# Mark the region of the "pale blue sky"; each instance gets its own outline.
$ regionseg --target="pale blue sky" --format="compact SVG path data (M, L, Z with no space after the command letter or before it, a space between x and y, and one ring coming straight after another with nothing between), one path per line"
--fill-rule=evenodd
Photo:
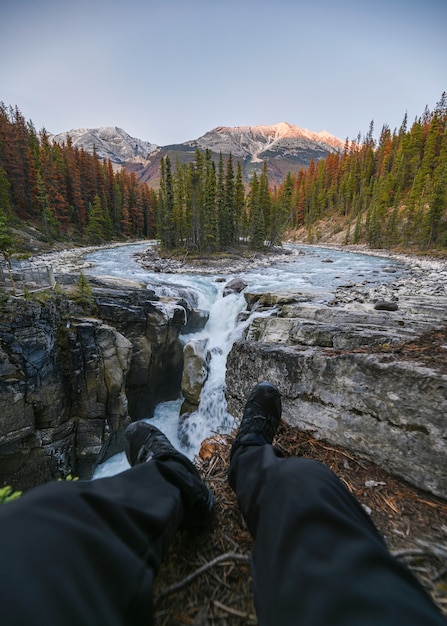
M185 0L2 0L0 8L0 98L5 104L17 105L27 120L31 118L38 130L43 127L54 133L81 127L120 126L134 136L162 145L195 139L216 126L271 124L283 121L315 131L325 130L343 139L367 132L370 121L374 118L377 133L385 122L392 128L399 126L407 110L410 122L428 106L432 109L447 86L447 0Z

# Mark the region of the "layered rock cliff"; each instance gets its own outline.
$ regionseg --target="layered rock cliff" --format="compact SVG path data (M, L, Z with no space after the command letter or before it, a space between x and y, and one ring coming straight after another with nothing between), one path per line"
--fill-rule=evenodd
M122 436L125 426L132 420L151 416L156 403L178 397L183 365L183 351L178 337L193 310L187 303L177 304L176 299L161 299L150 291L135 285L119 288L105 284L93 287L94 315L88 314L66 295L54 295L41 301L12 298L3 303L0 327L0 484L11 484L14 488L22 489L68 474L89 478L96 463L123 448Z
M329 442L342 446L359 456L370 460L419 487L447 498L447 370L446 366L447 346L438 346L438 359L422 360L416 348L413 355L396 347L418 339L422 333L447 325L447 297L439 295L433 297L405 295L387 302L368 300L368 294L354 298L335 299L328 304L316 304L307 294L245 294L250 307L264 312L264 317L255 318L248 328L244 340L235 344L228 358L226 380L229 411L235 415L241 415L246 397L253 385L260 380L269 380L278 386L282 394L284 419L291 424Z

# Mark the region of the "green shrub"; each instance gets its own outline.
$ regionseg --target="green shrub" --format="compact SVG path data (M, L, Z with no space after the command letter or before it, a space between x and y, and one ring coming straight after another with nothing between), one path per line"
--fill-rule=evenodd
M0 504L3 504L7 502L12 501L20 497L22 493L21 491L13 491L11 486L6 486L2 488L0 488Z

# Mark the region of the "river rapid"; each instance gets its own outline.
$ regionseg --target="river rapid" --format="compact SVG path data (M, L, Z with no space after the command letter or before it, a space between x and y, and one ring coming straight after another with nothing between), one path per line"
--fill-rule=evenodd
M235 419L227 411L225 396L225 376L227 356L234 342L240 338L252 318L239 315L247 307L243 293L223 297L222 293L226 282L237 276L244 280L250 292L308 292L323 304L331 299L336 289L348 284L360 283L367 287L385 283L405 271L405 265L401 262L380 257L316 247L289 245L284 247L290 256L275 263L275 256L266 264L264 256L263 262L235 275L229 272L222 282L222 275L193 273L168 273L152 272L139 264L135 257L149 246L145 243L98 250L83 257L89 266L85 273L99 276L104 275L139 281L155 291L160 296L177 296L181 287L195 294L198 307L209 311L209 319L204 329L198 333L194 333L194 337L207 340L207 347L211 354L209 375L202 391L199 409L188 420L188 437L190 444L187 448L181 444L177 434L179 410L183 399L158 404L150 421L166 434L175 447L191 458L198 452L201 441L212 434L230 432L235 426ZM129 468L125 456L122 452L97 467L94 478L109 476ZM193 335L182 335L185 344Z

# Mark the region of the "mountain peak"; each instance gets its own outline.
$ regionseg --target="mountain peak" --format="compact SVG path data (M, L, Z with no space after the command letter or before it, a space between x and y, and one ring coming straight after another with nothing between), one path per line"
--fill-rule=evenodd
M136 157L143 157L147 158L158 146L149 142L132 137L123 129L117 126L113 127L104 126L97 128L89 128L73 129L69 131L50 136L51 141L59 143L66 142L68 137L70 137L74 146L83 148L88 152L92 152L94 148L98 156L103 159L110 159L111 162L120 165Z
M287 122L282 122L272 125L242 126L231 127L219 126L194 141L186 142L186 145L194 146L204 149L208 148L214 152L231 153L238 158L249 159L253 162L259 162L270 156L273 152L291 156L297 151L303 151L307 149L324 151L326 153L343 149L343 141L325 131L315 132L292 125Z
M212 133L217 133L222 134L229 133L233 134L238 133L260 133L266 136L289 137L301 137L315 141L329 142L333 146L338 145L342 147L343 143L340 139L325 130L318 132L312 131L283 121L272 125L238 126L233 127L221 126L217 127L205 135Z

